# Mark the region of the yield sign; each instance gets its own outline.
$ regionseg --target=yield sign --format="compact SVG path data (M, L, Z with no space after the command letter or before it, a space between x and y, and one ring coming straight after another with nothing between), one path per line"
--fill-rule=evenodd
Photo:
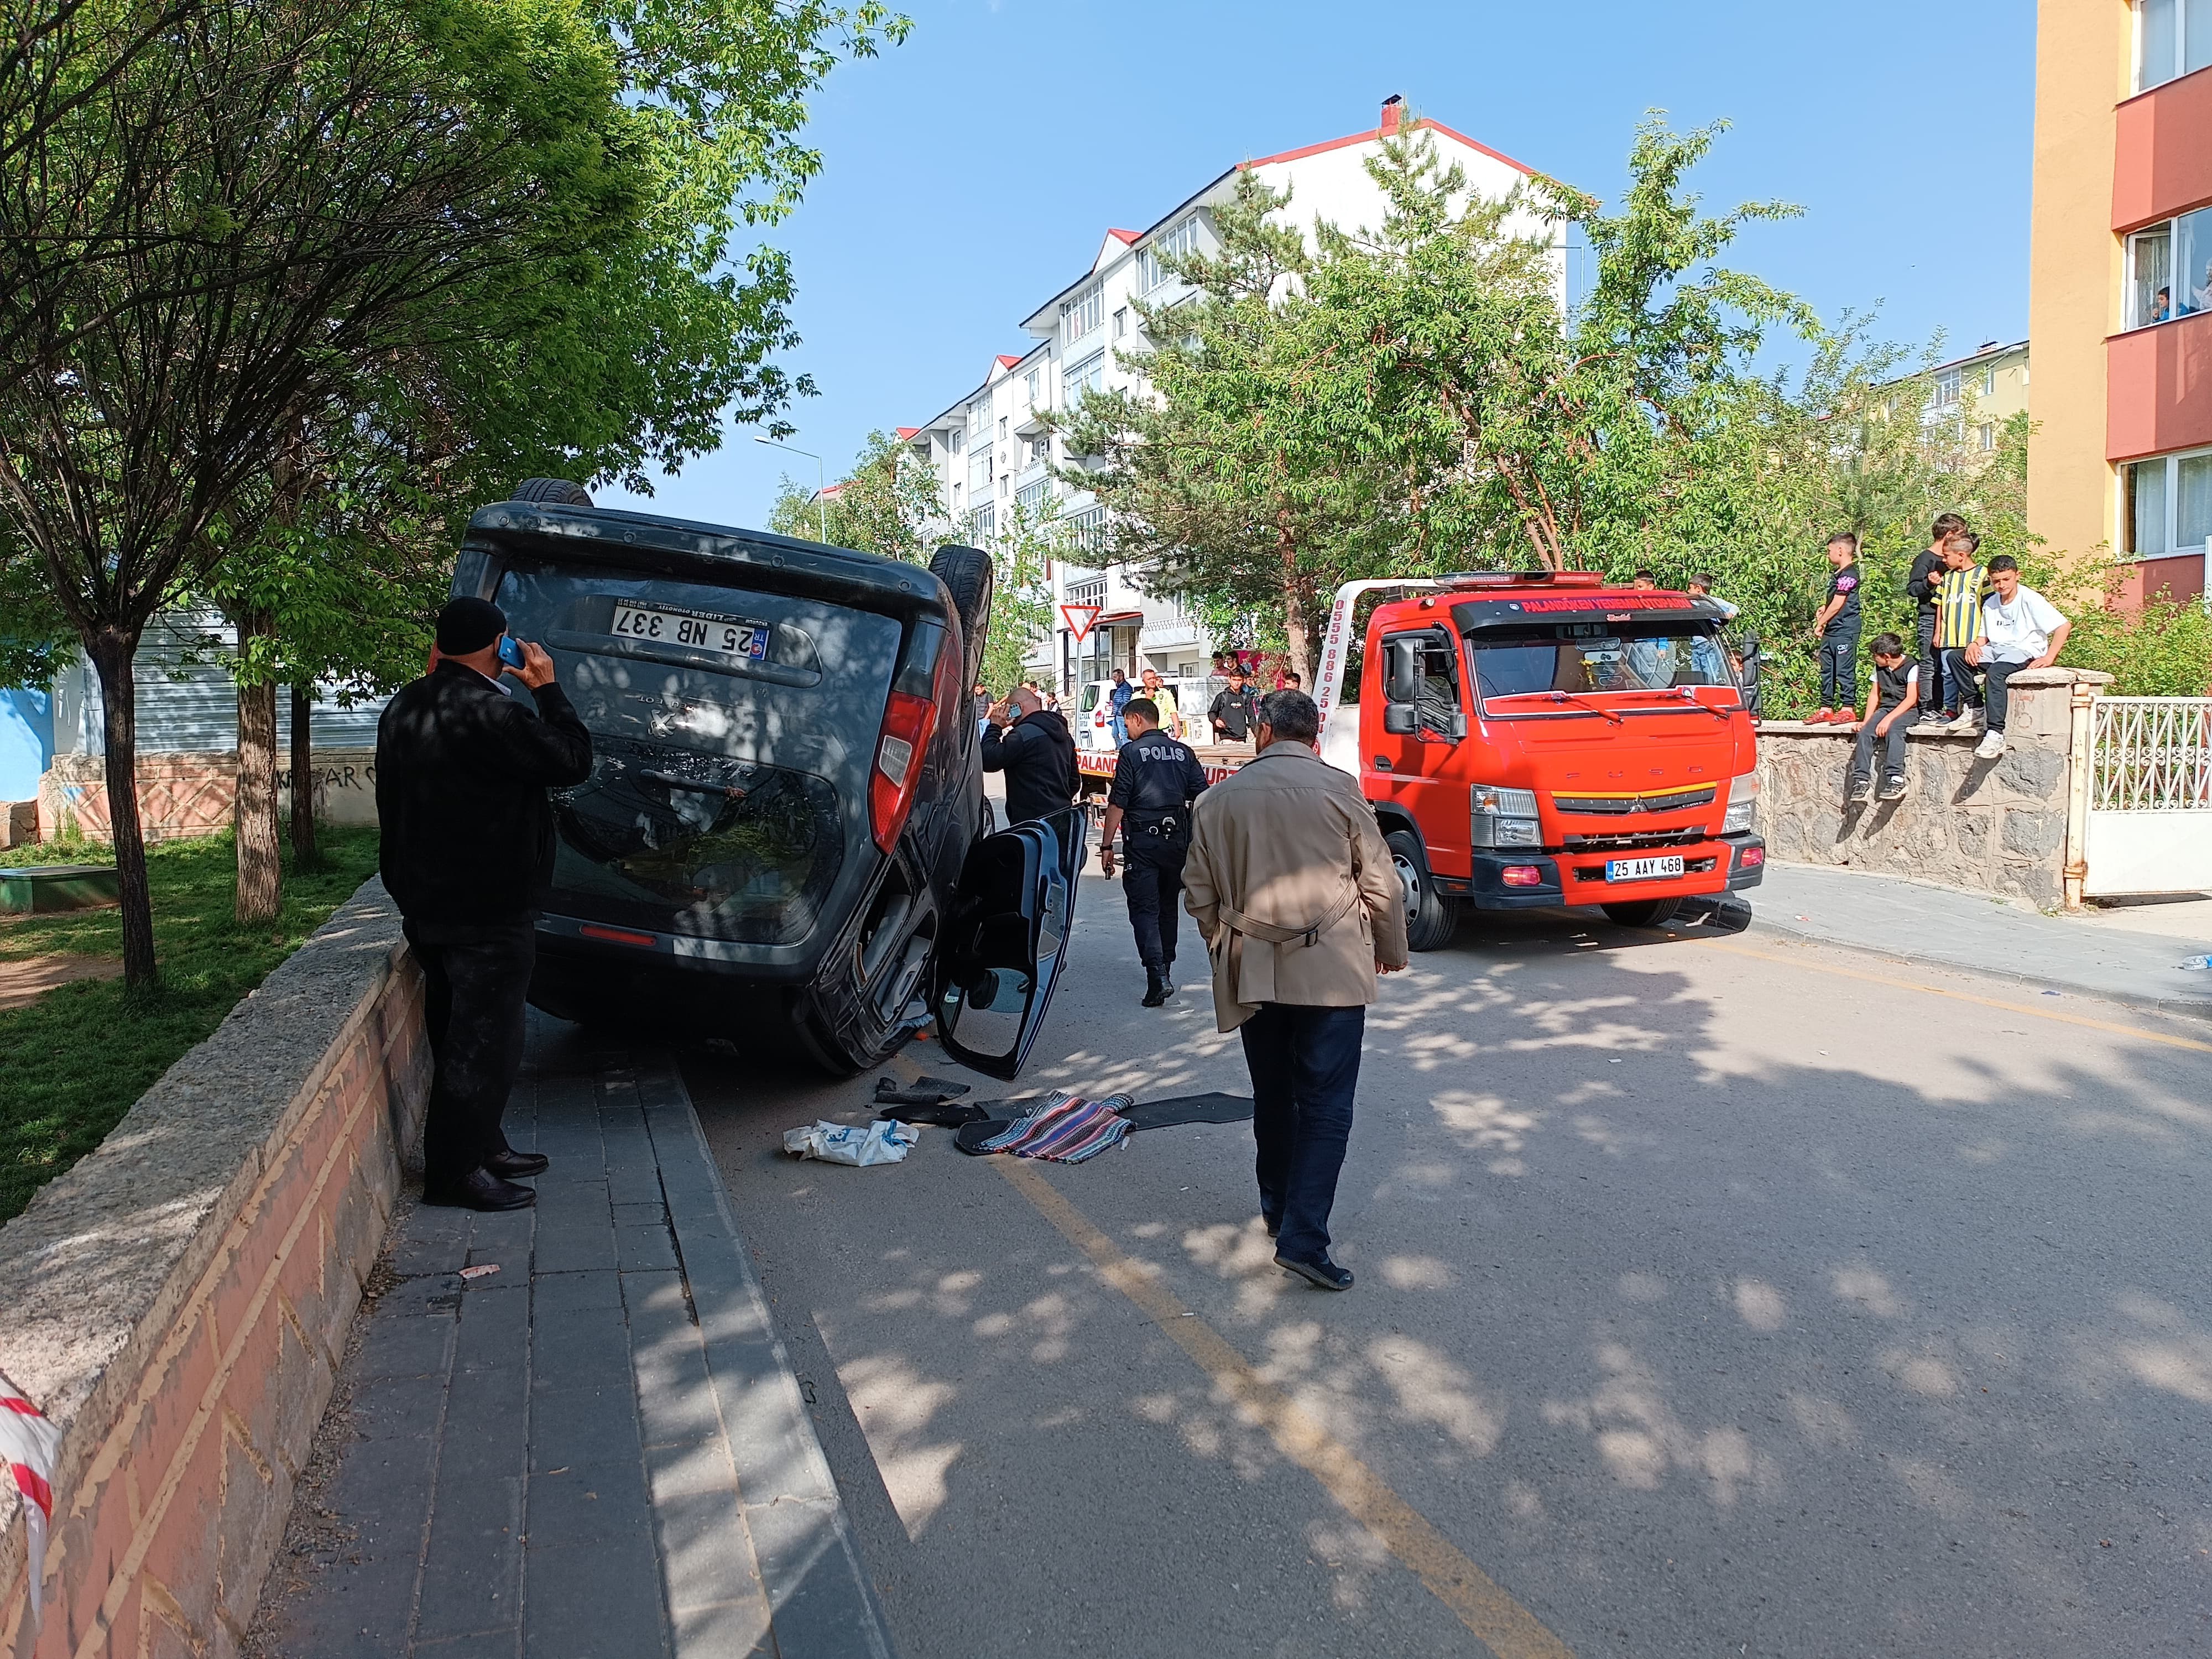
M1103 606L1095 604L1083 605L1061 605L1060 611L1068 628L1077 642L1080 643L1094 628L1103 611Z

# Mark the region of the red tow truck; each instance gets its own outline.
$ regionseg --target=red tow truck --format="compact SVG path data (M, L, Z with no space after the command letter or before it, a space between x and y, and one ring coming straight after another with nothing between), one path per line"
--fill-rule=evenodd
M1412 947L1435 950L1449 941L1462 908L1490 910L1595 904L1623 926L1656 926L1674 917L1684 898L1756 886L1763 873L1753 730L1723 635L1726 613L1711 601L1671 591L1610 587L1597 573L1495 573L1352 582L1338 590L1321 644L1317 684L1322 758L1361 778L1406 889ZM1206 745L1197 750L1210 779L1218 781L1251 757L1249 745ZM1080 754L1086 799L1102 797L1115 757L1104 750Z
M1763 874L1753 727L1722 635L1726 615L1711 601L1668 591L1611 587L1596 573L1474 573L1421 581L1353 582L1339 590L1323 638L1319 673L1322 757L1360 776L1406 887L1413 948L1434 949L1449 941L1459 911L1595 904L1622 925L1655 926L1674 916L1683 898L1755 886Z

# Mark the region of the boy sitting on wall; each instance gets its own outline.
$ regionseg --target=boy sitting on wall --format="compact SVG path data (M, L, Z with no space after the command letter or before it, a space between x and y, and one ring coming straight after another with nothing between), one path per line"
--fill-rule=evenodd
M1921 665L1907 654L1901 638L1893 632L1885 632L1876 636L1871 646L1875 671L1862 718L1846 784L1846 802L1862 802L1868 799L1872 784L1873 752L1877 741L1884 745L1883 778L1878 799L1885 802L1901 799L1907 792L1905 770L1905 734L1920 722L1917 686Z

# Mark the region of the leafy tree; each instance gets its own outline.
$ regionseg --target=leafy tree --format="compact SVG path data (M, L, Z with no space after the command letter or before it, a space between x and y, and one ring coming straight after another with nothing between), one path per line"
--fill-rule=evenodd
M779 533L926 566L944 538L945 520L935 473L891 433L871 431L849 473L820 498L786 476L770 512L769 528Z
M1004 696L1023 680L1026 659L1037 642L1051 634L1053 627L1052 589L1046 574L1053 559L1069 562L1076 556L1072 534L1059 502L1050 501L1040 510L1013 503L994 535L985 539L994 561L994 589L991 614L979 674L995 696Z

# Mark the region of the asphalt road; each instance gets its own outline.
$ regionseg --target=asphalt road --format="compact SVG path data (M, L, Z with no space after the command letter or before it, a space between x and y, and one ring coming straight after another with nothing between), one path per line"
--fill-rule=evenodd
M936 1129L902 1166L856 1170L783 1158L780 1132L821 1115L861 1121L871 1079L830 1086L765 1059L693 1050L684 1067L906 1659L1481 1654L1496 1654L2149 1656L2212 1654L2212 1026L1753 933L1633 933L1559 912L1476 925L1389 981L1370 1014L1358 1116L1334 1227L1358 1287L1331 1296L1279 1272L1257 1224L1246 1125L1158 1130L1072 1169L964 1157ZM1237 1039L1216 1035L1203 982L1146 1012L1120 900L1093 865L1080 899L1071 968L1021 1090L1246 1091ZM899 1058L902 1069L962 1076L927 1042Z

